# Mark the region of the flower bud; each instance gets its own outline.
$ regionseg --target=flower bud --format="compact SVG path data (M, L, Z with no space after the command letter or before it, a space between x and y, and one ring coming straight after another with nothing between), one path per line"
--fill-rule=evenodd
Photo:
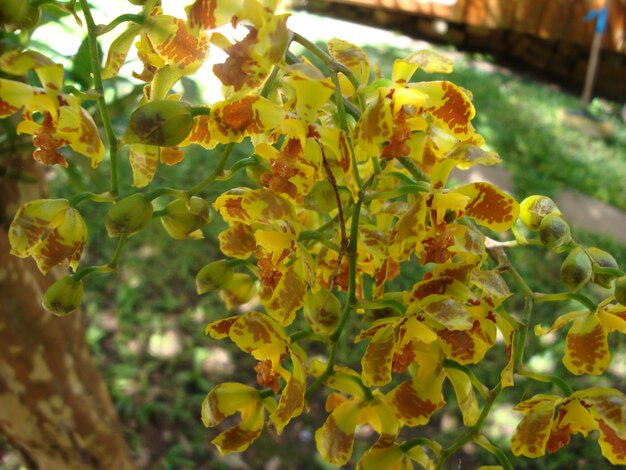
M193 196L188 202L182 199L178 199L168 204L165 209L166 213L161 219L161 223L169 235L175 239L202 239L203 235L200 229L206 225L209 221L209 208L206 201L198 197Z
M129 119L128 127L123 137L124 142L131 144L136 143L168 147L176 146L184 140L191 131L193 124L193 118L191 106L185 102L169 100L161 100L146 103L133 111Z
M46 291L43 297L43 307L48 311L58 316L64 316L68 314L79 307L82 301L83 295L83 285L82 280L76 281L71 276L67 276L52 284Z
M618 264L614 257L610 253L594 247L586 248L587 255L591 258L594 271L593 282L607 289L611 287L611 281L617 276L609 274L595 274L596 267L619 268Z
M562 264L561 269L561 277L566 286L571 292L575 292L591 280L593 273L592 264L591 260L583 248L577 247L571 251Z
M618 303L622 305L626 306L626 275L625 275L615 279L614 291L614 295Z
M116 237L124 235L130 236L140 231L150 222L153 212L153 207L151 202L147 201L141 193L137 193L120 200L110 209L105 218L105 224L109 237Z
M203 266L196 276L196 289L198 294L203 294L210 291L216 291L226 286L232 279L234 275L234 270L227 260L219 260Z
M28 1L20 0L0 0L0 27L9 31L13 31L15 29L19 29L23 30L32 29L37 25L41 15L41 9L37 6L30 5Z
M306 294L304 300L304 306L303 310L305 318L314 332L323 335L329 335L333 333L339 322L341 311L341 304L337 297L331 292L329 293L327 289L322 288L316 293L310 290Z
M554 251L559 252L564 251L568 245L572 242L571 233L569 225L562 219L560 215L552 213L545 216L541 222L539 228L539 236L542 243L548 248Z
M520 204L520 213L519 217L525 226L534 231L538 230L543 219L543 218L549 214L561 215L560 211L552 199L546 196L538 195L534 195L526 198Z

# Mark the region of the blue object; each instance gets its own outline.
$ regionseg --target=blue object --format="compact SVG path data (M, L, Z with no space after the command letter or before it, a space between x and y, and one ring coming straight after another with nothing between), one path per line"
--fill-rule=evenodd
M592 21L597 18L595 30L596 33L603 34L606 29L608 18L608 8L601 8L603 9L592 10L585 16L584 21Z

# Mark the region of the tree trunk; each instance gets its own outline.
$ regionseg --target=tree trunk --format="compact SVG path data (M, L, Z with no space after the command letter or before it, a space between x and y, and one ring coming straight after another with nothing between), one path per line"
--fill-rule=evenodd
M40 306L43 293L52 280L50 274L45 278L41 275L32 259L19 259L9 254L8 227L17 208L25 201L42 197L42 184L20 183L18 174L3 178L0 172L0 328L0 431L19 453L28 468L43 469L128 469L134 467L113 406L106 387L95 367L85 339L83 320L80 311L60 319L51 315ZM34 172L31 157L24 161L11 162L4 154L1 162L6 176L10 167Z

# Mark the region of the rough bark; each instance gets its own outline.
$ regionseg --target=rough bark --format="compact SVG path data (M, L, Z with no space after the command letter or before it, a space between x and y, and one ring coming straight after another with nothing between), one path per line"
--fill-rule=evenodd
M0 370L0 431L20 454L26 467L40 469L122 469L133 468L130 453L125 443L115 411L107 390L94 364L86 342L82 315L76 312L65 318L54 317L43 310L41 303L42 294L52 281L50 274L44 279L31 259L19 259L9 254L7 228L20 202L41 197L42 185L19 183L19 174L9 178L0 176ZM32 173L32 169L10 164L4 156L0 162L5 168L18 168Z

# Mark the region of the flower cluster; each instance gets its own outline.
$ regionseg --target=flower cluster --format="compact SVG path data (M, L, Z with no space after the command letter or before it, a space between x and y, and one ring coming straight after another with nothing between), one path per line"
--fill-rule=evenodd
M590 282L610 289L621 271L608 252L577 244L554 202L541 195L518 202L492 183L456 184L450 176L453 170L500 163L473 125L472 93L449 80L427 80L428 73L450 74L453 63L440 53L421 50L394 62L390 79L384 78L359 47L342 39L329 40L327 52L288 28L288 14L278 14L275 0L196 0L187 6L185 19L166 14L161 2L145 1L139 15L122 15L108 27L95 27L86 1L81 0L91 42L126 20L130 25L112 41L102 70L92 62L95 92L64 93L64 69L41 54L25 51L0 55L0 71L23 77L32 69L40 84L0 77L0 118L23 112L16 131L33 135L36 161L67 166L63 146L89 157L95 168L106 152L93 119L81 105L81 99L97 99L107 136L112 180L110 193L33 201L20 208L9 230L13 254L34 259L43 274L57 264L68 264L74 273L54 285L43 306L64 315L81 303L84 277L93 272L114 272L126 239L139 233L156 217L173 240L202 239L204 226L220 218L219 247L225 258L206 264L195 277L198 294L217 290L230 314L207 325L205 333L215 339L227 339L255 359L256 388L248 383L222 382L209 391L202 405L202 423L215 428L237 412L242 419L212 439L220 453L242 452L262 433L268 419L277 434L309 408L308 400L320 385L332 390L325 398L325 423L314 433L318 453L329 464L344 465L351 462L357 426L368 424L378 435L377 441L354 463L363 469L442 466L453 451L472 438L507 465L506 455L487 442L481 428L501 389L514 386L515 373L527 373L522 356L534 302L575 300L587 309L560 315L549 329L534 324L536 335L545 335L573 322L567 336L563 365L574 374L602 374L609 365L608 333L626 333L625 280L618 280L614 295L597 305L580 292ZM565 446L573 434L599 430L601 451L612 463L626 464L624 394L612 389L596 388L572 392L565 386L565 396L538 395L516 406L524 415L511 444L514 455L537 457ZM157 187L118 196L118 146L126 146L135 188L153 185L159 162L172 165L184 160L184 147L220 148L221 157L198 183L187 189ZM536 242L557 253L568 252L560 271L567 293L534 294L509 261L503 249L530 243L520 231L540 232ZM103 82L116 80L133 44L144 69L133 74L144 88L120 140L108 116ZM113 204L103 221L109 236L119 241L110 264L77 269L88 230L75 206L85 199ZM447 450L429 439L405 440L403 429L427 425L453 392L468 432ZM228 56L212 70L222 84L222 98L214 103L189 103L173 86L199 71L215 46ZM494 348L500 348L507 359L498 383L488 389L471 370ZM201 194L217 180L227 181L245 168L248 178L240 187L227 186L210 202ZM360 364L340 365L339 345L347 343L363 351ZM521 315L510 314L511 278L527 305ZM424 273L401 290L395 280L406 267ZM245 140L253 153L229 165L232 148ZM294 42L310 50L319 60L296 57L289 49ZM496 241L499 233L511 230L516 240ZM159 210L156 198L171 198ZM320 343L321 349L304 347L310 341Z

